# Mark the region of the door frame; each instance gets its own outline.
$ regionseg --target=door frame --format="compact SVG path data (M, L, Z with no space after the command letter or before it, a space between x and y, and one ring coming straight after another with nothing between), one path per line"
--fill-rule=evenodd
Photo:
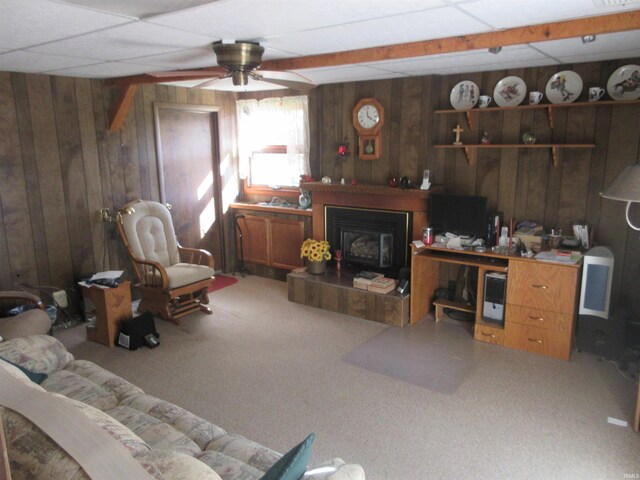
M215 106L196 105L164 102L154 102L153 107L154 115L155 143L159 184L160 202L166 204L166 197L164 181L162 145L160 130L160 110L172 110L185 111L193 113L198 113L209 114L212 136L211 140L213 149L212 154L215 163L212 167L213 173L213 192L216 218L219 222L219 243L221 250L220 255L221 267L216 266L218 270L225 271L226 256L225 247L225 236L224 219L222 207L222 198L220 168L220 164L221 154L220 150L219 127L218 115L221 107Z

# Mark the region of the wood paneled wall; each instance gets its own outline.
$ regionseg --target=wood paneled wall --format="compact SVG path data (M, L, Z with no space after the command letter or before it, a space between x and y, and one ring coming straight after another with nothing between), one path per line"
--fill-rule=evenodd
M329 176L335 180L356 178L362 183L385 184L389 176L406 176L419 184L424 169L431 169L433 182L444 184L449 192L488 196L490 207L518 220L528 219L568 231L573 221L588 221L594 228L597 243L611 247L615 253L614 302L629 304L640 314L640 260L639 235L626 226L623 203L600 199L599 193L628 165L638 163L640 155L640 106L598 106L557 111L554 130L550 129L545 110L482 114L479 125L470 132L463 115L434 115L433 110L450 108L449 95L454 84L465 79L476 81L482 93L492 95L495 84L509 74L523 77L529 90L544 90L550 76L566 68L578 72L584 81L583 99L589 86L605 86L609 75L620 65L640 63L638 59L441 76L429 76L323 85L310 92L311 164L314 177ZM221 159L229 158L223 177L226 182L237 182L235 96L228 94L161 86L146 86L137 92L134 106L120 132L108 133L106 114L112 93L100 81L35 75L0 73L0 288L11 288L23 283L71 288L74 280L101 269L129 268L114 225L101 223L96 212L103 207L116 208L135 198L159 199L152 106L155 101L220 106ZM468 165L462 151L433 149L433 144L453 142L452 128L459 123L464 129L463 142L476 144L485 129L494 143L519 142L523 131L535 131L539 141L596 143L594 150L566 150L561 154L559 167L553 167L547 150L481 150L475 167ZM357 140L351 121L352 108L360 98L375 96L385 107L385 124L382 130L382 159L361 162L355 155ZM233 229L229 218L225 218L228 267L233 265ZM347 159L337 158L337 146L346 136L353 153ZM282 96L280 90L259 96Z
M624 60L441 76L429 76L387 80L322 85L312 92L310 110L316 116L312 126L312 169L318 178L328 174L334 181L356 179L361 183L385 184L389 176L407 176L415 183L421 183L423 169L430 169L432 182L444 184L449 193L487 196L490 208L518 221L526 219L543 223L547 229L560 228L570 234L572 222L586 221L594 228L596 243L611 247L615 256L613 305L621 302L632 306L636 314L640 314L640 298L636 293L640 287L640 235L626 226L623 203L603 199L598 195L627 165L636 164L640 158L640 106L597 106L556 110L554 129L551 130L545 109L481 114L479 124L471 131L463 114L434 115L434 109L452 109L449 98L453 85L463 80L473 80L483 93L492 96L496 83L508 75L518 75L525 81L529 91L544 91L550 76L562 70L574 70L583 78L584 87L580 100L586 100L587 89L592 86L606 87L607 79L619 66L640 63L640 58ZM468 166L463 150L435 150L433 144L452 144L456 123L464 128L463 143L479 143L483 131L487 131L493 143L521 143L521 135L527 131L535 131L539 143L596 143L596 149L575 149L561 151L559 167L553 167L550 152L545 149L493 149L479 150L476 166ZM376 97L385 107L385 123L382 129L382 159L362 162L354 155L357 138L352 123L352 108L363 97ZM337 158L337 146L346 136L354 153L346 159Z
M153 114L153 102L218 106L221 159L226 170L220 174L231 192L237 189L235 94L149 85L138 90L131 111L119 132L109 132L107 113L114 92L97 80L0 72L0 289L18 288L20 284L53 286L66 289L74 288L74 281L101 270L131 268L114 223L102 223L98 211L105 206L113 211L134 199L160 200ZM233 265L233 235L227 241L228 265ZM224 226L232 232L230 212Z

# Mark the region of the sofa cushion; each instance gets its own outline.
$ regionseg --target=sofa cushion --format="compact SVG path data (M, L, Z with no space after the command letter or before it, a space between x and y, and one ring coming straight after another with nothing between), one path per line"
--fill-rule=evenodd
M220 476L205 464L194 458L181 453L168 450L159 450L155 449L135 456L136 460L140 462L146 470L158 479L195 480L220 480Z
M50 374L55 371L63 369L74 358L56 338L46 335L34 335L27 337L15 338L10 341L0 342L0 356L18 365L20 365L34 372Z
M48 379L41 384L47 391L58 393L72 399L80 401L100 410L104 411L112 409L118 405L118 401L116 395L97 384L71 371L64 370L60 370L50 374Z
M171 426L181 432L198 445L201 450L205 449L211 442L226 435L225 430L195 415L180 407L168 402L149 395L144 394L129 397L121 402L120 406L128 406L153 417Z
M71 372L85 378L105 390L111 393L117 398L119 403L130 397L144 394L143 390L122 378L103 368L92 362L82 360L74 360L65 367L66 371Z
M163 422L147 414L133 408L122 405L106 411L110 416L117 420L130 429L144 440L154 449L168 449L194 456L201 451L197 444L184 434L170 425Z
M260 480L300 480L305 473L311 457L311 446L315 438L315 434L311 433L306 439L282 456L266 473Z
M51 329L51 319L46 312L38 308L23 312L18 315L4 318L0 318L0 337L6 340L33 335L38 335L47 334Z
M199 453L195 458L209 466L212 469L220 476L222 480L258 480L264 475L264 471L247 464L235 458L229 456L221 452L212 450Z
M212 441L206 448L206 452L218 452L253 467L262 472L266 471L282 456L270 449L255 442L236 434L227 434Z

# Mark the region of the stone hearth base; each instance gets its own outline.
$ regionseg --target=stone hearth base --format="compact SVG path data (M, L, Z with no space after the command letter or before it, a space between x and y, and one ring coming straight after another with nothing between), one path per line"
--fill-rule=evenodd
M313 275L306 272L287 274L288 292L289 301L322 309L354 316L395 326L402 327L408 324L409 317L410 295L401 296L396 291L386 294L381 294L365 291L353 287L354 272L343 272L339 277L334 269L328 268L324 275Z

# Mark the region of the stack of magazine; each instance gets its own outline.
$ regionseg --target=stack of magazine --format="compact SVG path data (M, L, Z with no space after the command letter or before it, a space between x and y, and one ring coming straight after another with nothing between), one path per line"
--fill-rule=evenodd
M356 288L373 292L385 294L394 290L396 286L396 280L385 277L380 273L368 271L362 271L355 275L353 285Z

